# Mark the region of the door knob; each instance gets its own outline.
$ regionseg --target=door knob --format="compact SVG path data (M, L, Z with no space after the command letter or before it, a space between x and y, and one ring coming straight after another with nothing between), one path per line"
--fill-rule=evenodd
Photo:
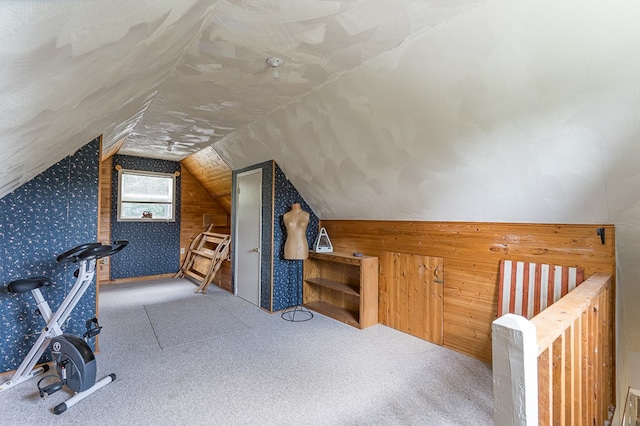
M251 248L250 252L257 253L259 252L259 248L257 247L252 249Z

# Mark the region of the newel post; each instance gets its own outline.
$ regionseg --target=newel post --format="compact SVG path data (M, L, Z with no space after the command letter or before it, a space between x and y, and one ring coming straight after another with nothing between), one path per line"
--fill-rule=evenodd
M499 426L527 426L538 425L538 396L537 341L535 325L521 315L507 314L492 322L492 349L494 404L494 425Z

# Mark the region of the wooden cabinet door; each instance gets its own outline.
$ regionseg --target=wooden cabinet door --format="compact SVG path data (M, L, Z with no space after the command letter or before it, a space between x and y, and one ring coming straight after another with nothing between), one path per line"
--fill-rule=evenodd
M444 266L443 258L390 252L381 252L380 261L379 306L379 322L393 328L440 345L443 344L443 289Z

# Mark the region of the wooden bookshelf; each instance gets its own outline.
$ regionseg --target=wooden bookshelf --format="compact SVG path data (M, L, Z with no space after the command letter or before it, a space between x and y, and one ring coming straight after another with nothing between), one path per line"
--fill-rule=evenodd
M329 253L320 253L310 252L304 264L303 304L310 309L333 318L337 320L361 329L378 323L378 258L370 256L355 257L351 254L335 252Z

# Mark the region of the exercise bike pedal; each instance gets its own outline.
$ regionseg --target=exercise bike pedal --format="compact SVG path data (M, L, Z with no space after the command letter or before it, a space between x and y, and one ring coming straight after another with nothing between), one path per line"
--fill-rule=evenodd
M40 397L44 399L62 389L64 385L64 382L58 380L45 386L40 385L44 380L51 379L58 379L58 377L54 375L49 375L40 379L37 384L38 389Z
M101 330L102 330L102 326L100 326L96 317L94 317L86 321L85 325L86 329L86 331L83 335L84 340L86 341L90 338L92 338L100 334Z

